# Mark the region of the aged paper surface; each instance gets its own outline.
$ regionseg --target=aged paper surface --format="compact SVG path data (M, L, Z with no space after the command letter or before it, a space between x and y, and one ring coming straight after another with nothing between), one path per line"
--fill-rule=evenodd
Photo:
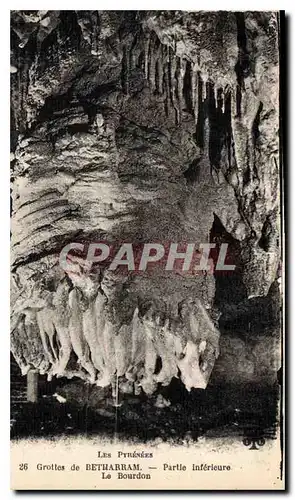
M163 443L156 446L146 445L107 444L91 438L78 440L66 439L55 443L40 439L35 443L23 441L20 449L20 444L12 444L12 489L37 489L55 490L64 489L96 489L105 490L110 489L167 490L171 489L182 490L215 489L226 490L231 489L260 490L267 489L280 490L284 489L284 484L280 479L280 473L277 465L280 461L281 455L278 443L267 443L261 452L254 455L251 451L243 448L239 441L221 438L212 440L202 439L197 443L185 444L175 447ZM153 458L124 458L124 453L144 453ZM20 470L19 466L20 460L29 465L27 471ZM111 458L97 458L99 453L111 454ZM130 465L134 470L125 471L121 469ZM115 470L110 471L110 464Z
M277 12L187 11L52 11L11 11L11 346L11 488L17 490L283 490L285 486L284 440L283 265L282 160L280 137L280 39L284 15Z

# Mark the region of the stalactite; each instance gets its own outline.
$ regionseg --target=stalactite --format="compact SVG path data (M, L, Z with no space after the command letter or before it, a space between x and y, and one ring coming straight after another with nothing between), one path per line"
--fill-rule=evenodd
M197 123L199 110L200 101L199 100L199 85L200 75L199 71L195 71L195 75L194 94L194 112L195 124Z
M151 303L148 310L141 315L137 306L134 311L132 320L119 326L113 306L99 288L96 297L93 287L88 285L84 288L70 287L67 280L61 280L56 289L39 298L37 294L32 294L27 301L19 300L18 305L14 310L19 312L18 323L13 323L14 330L19 329L12 351L24 374L31 367L47 374L49 381L53 376L78 377L100 387L112 387L113 394L121 387L123 392L130 392L152 394L156 391L159 383L164 386L169 385L173 377L180 377L187 388L206 386L208 380L207 373L211 365L212 352L218 355L218 334L204 307L198 302L192 312L189 302L186 313L182 304L181 315L176 319L171 319L156 311ZM207 342L203 355L208 365L201 367L201 359L199 355L199 367L195 367L192 374L189 364L192 359L194 364L201 343ZM40 350L30 351L30 342L34 342L37 330L40 335ZM73 365L72 351L77 356L76 369ZM160 369L157 368L157 358L160 363ZM202 370L203 378L198 373Z
M50 362L54 368L58 361L58 357L57 352L55 348L53 339L55 334L55 330L53 320L52 310L47 307L37 312L37 320L42 342L45 354Z
M107 318L105 324L103 335L104 342L105 362L106 369L108 373L111 380L112 380L116 372L116 359L114 341L113 342L114 336L118 333L115 325Z
M157 94L161 95L160 86L160 81L159 70L160 62L158 58L155 63L155 90Z
M170 98L169 81L169 73L168 54L168 50L166 46L163 46L162 49L163 70L163 89L165 97L164 105L165 107L165 113L168 118L169 112L169 102Z
M58 357L58 361L55 366L53 374L60 376L63 375L66 370L72 351L72 345L69 333L69 317L70 315L68 299L69 301L69 286L64 282L60 282L52 300L53 310L53 323L59 340L60 346Z
M256 163L259 157L260 151L260 143L259 139L260 135L260 131L259 127L261 119L261 115L263 108L263 104L260 100L258 107L251 129L251 139L252 145L251 149L253 169L253 179L257 179L258 178L258 174L257 167Z
M22 84L22 104L25 110L25 104L27 100L28 93L29 87L29 62L26 61L24 65L23 66L23 72L21 76ZM29 122L28 117L26 112L25 115L25 122L27 127L29 127Z
M103 373L104 369L104 362L99 344L97 340L97 330L95 310L95 304L92 300L89 305L83 313L82 317L83 329L83 333L86 340L89 346L91 354L91 359L94 366L99 372Z
M223 88L218 88L217 95L217 107L223 115L225 112L225 99L224 92Z
M261 47L268 40L262 16L257 22L245 19L251 51L251 64L255 65L256 75L243 82L247 68L243 66L246 50L244 28L240 22L237 87L233 82L233 60L237 48L228 30L222 34L225 44L221 52L214 47L220 33L206 41L203 36L211 31L205 22L201 31L195 17L187 28L184 16L170 28L165 16L137 16L113 13L103 28L101 14L79 11L81 31L85 41L77 48L71 14L62 13L58 21L62 24L46 40L39 36L36 56L33 35L20 50L16 41L12 63L17 72L12 74L14 85L12 101L15 118L12 134L29 132L13 157L14 209L13 218L19 239L14 248L18 260L15 267L24 285L24 295L36 279L37 286L50 275L55 249L78 235L91 242L96 231L105 237L121 238L125 233L138 236L150 230L149 219L157 210L159 237L167 236L166 216L171 207L173 220L178 222L178 199L181 210L180 226L175 225L175 235L182 223L189 234L194 230L193 213L202 209L202 200L212 195L228 225L231 213L233 230L237 232L239 213L247 206L252 213L249 218L259 237L259 226L264 224L266 209L274 202L276 177L273 166L264 164L263 153L269 147L271 156L276 145L272 130L276 128L274 98L275 64L269 65ZM163 287L164 302L169 304L160 325L155 313L147 327L143 303L146 297L154 293L153 282L143 286L140 278L132 276L120 296L122 302L112 316L109 297L100 291L100 280L90 276L97 296L89 297L82 286L66 275L60 290L58 283L62 272L59 268L51 290L53 301L23 306L17 321L12 322L12 350L24 375L31 367L51 376L77 376L101 387L111 386L116 378L131 391L152 394L158 389L158 383L168 385L173 377L181 379L187 388L205 387L218 350L217 334L207 313L200 306L188 325L178 314L176 300L182 296L181 288L169 296L173 280ZM40 212L34 197L44 198L49 185L54 192L50 200L62 197L63 204L74 202L75 210L67 212L59 204L58 224L52 215L56 203ZM207 175L208 156L212 168L223 172L227 182L215 189ZM87 110L85 128L76 121L73 100L78 100ZM261 251L275 250L276 238L268 245L267 229L262 228ZM196 200L197 185L189 185L192 170L196 180L200 171L200 199ZM212 290L206 281L200 290L196 281L196 295L204 296ZM259 107L254 118L259 99L263 100L263 123L259 124ZM140 166L143 155L146 162L153 161L152 168L147 171ZM117 189L117 166L126 189ZM195 120L196 145L190 140ZM255 39L255 29L264 31L260 48L260 34ZM125 316L133 306L134 314L131 322ZM226 82L231 82L233 90L220 89ZM183 122L178 132L173 125L174 114L177 123ZM207 238L208 230L205 222L200 230ZM183 193L190 193L193 198L183 202ZM247 237L246 230L238 229L241 239ZM88 118L98 124L88 128ZM34 355L34 341L41 354ZM158 179L168 178L159 188ZM119 78L121 57L121 75L122 95ZM164 102L168 121L163 117ZM144 210L137 210L137 199ZM187 297L191 291L186 288L183 295ZM254 197L262 194L262 203ZM190 170L182 167L187 160ZM33 122L34 130L26 130ZM206 79L215 79L214 86ZM160 34L161 43L153 30Z
M58 361L55 366L53 374L60 376L62 376L66 370L71 355L72 349L72 345L68 329L68 325L64 326L62 321L59 316L55 318L54 323L57 335L59 339L61 346L59 353Z
M237 115L237 95L236 90L233 90L231 94L231 115L233 119L235 119Z
M149 80L149 59L150 47L151 37L149 33L145 33L144 36L144 42L143 40L144 46L144 71L145 79L148 80Z
M197 65L193 64L191 70L191 83L192 101L192 108L195 115L196 104L197 96L197 80L198 70Z
M236 88L236 115L239 119L241 117L241 113L242 95L242 91L240 85L237 85Z
M123 92L127 95L129 91L129 75L130 71L129 66L129 59L127 49L125 44L123 47L122 61L121 78L121 83Z
M94 366L89 358L89 347L85 340L83 333L82 311L80 301L80 292L75 288L69 293L69 303L71 312L69 324L69 332L73 348L75 352L82 367L88 372L91 382L95 383L96 373Z
M175 113L175 119L176 125L179 125L180 121L180 114L179 101L177 95L177 79L176 75L177 71L177 62L176 58L172 52L170 50L169 58L170 62L169 66L170 72L170 95L171 103L174 109Z
M182 84L181 65L181 61L179 57L176 57L176 61L175 80L175 91L177 103L178 115L178 124L181 124L182 119L183 99L182 93L183 91Z
M168 46L167 51L167 78L168 86L167 84L168 101L172 106L173 107L172 88L172 51L170 47L171 46ZM169 108L171 108L170 105Z
M157 39L156 35L151 35L151 37L149 47L149 72L148 70L149 77L149 83L152 91L156 90L156 66L158 58L159 48L157 45Z
M231 168L232 164L232 144L233 140L232 133L232 126L231 122L232 118L231 113L231 91L228 91L224 96L223 102L224 108L225 121L226 133L226 138L227 154L229 170Z
M156 88L157 92L161 95L163 94L163 60L162 51L160 47L159 51L159 55L158 59L156 63L155 74Z
M214 107L217 108L218 108L218 89L216 85L215 84L213 88L214 94Z
M237 113L237 109L238 105L237 100L237 92L233 91L231 94L231 107L232 127L233 141L235 145L235 158L236 162L237 170L241 172L243 171L244 160L243 145L245 139L244 134L241 127L241 121L240 117Z
M118 334L114 336L114 345L116 364L116 374L120 377L124 376L128 369L130 365L131 357L132 333L130 325L123 325L120 329Z
M184 81L185 69L186 63L184 59L180 58L178 58L178 77L177 81L178 85L178 95L180 114L180 118L184 109L185 109L184 92L183 87L184 89Z
M209 144L209 157L212 171L213 173L213 169L218 174L220 167L221 156L223 147L226 145L226 123L224 115L222 111L223 105L222 93L222 89L219 88L211 82L209 82L209 95L208 108L210 129Z
M91 54L94 55L98 55L99 53L98 49L99 29L100 20L99 19L99 13L94 11L91 16Z
M154 394L157 384L154 378L154 374L156 366L157 355L152 339L146 336L145 341L145 353L144 366L145 374L140 383L143 390L146 394Z
M209 159L210 151L210 134L212 133L212 129L210 127L210 120L209 113L210 107L214 102L214 100L210 99L211 94L210 83L208 76L203 76L202 79L203 83L202 90L203 96L201 117L202 117L201 125L202 129L201 131L202 137L202 146L204 151L204 155ZM212 175L212 169L210 169L210 170Z
M22 316L19 321L15 327L12 331L11 340L11 350L15 359L19 366L21 370L22 375L26 375L30 368L30 362L26 359L25 352L26 345L25 342L26 340L23 334L24 331L23 318Z
M101 387L108 386L111 382L110 372L106 363L107 357L105 346L105 340L104 333L106 320L105 315L105 311L106 299L104 294L99 290L95 299L94 310L95 319L96 323L96 333L98 349L102 358L102 367L97 379L96 384Z
M136 66L137 58L136 53L136 49L135 51L134 47L131 47L129 53L129 68L131 73Z
M244 190L245 194L250 194L249 191L249 186L253 186L253 159L252 140L250 133L249 133L245 140L246 165L246 170L245 168L243 177L244 185ZM247 202L248 202L247 198L249 197L246 197Z
M205 115L205 109L204 96L205 94L204 89L205 85L201 77L200 72L198 75L198 111L196 129L196 142L199 147L203 149L204 147L204 135Z
M21 116L23 107L23 101L22 76L22 72L20 69L17 73L17 88L18 98L17 109L15 106L15 120L18 131L19 130L23 131L23 121ZM18 64L21 69L21 62L22 60L20 56L19 56L18 60Z
M192 81L192 75L191 77L192 72L191 65L190 61L186 61L185 72L183 83L183 95L186 107L186 111L193 114L192 97L192 85L191 87Z
M128 51L129 67L130 72L131 74L132 70L136 68L140 47L140 37L137 33L134 37L132 42Z
M185 354L183 358L179 360L178 364L182 374L181 377L184 384L187 390L191 392L191 388L196 387L196 386L202 389L205 389L207 385L204 375L201 370L200 365L200 354L198 348L198 346L189 341L188 342L185 349Z
M144 342L145 338L142 325L139 319L139 311L137 307L134 312L131 324L132 328L132 347L131 362L133 366L138 365L144 358L144 352L145 354L144 346Z

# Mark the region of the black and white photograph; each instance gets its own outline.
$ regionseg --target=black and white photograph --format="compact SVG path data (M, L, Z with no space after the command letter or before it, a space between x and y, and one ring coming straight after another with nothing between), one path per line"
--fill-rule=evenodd
M10 390L11 488L17 490L76 490L285 490L284 436L284 291L285 275L284 162L282 128L282 90L281 83L284 11L182 10L11 10L10 15L10 238Z

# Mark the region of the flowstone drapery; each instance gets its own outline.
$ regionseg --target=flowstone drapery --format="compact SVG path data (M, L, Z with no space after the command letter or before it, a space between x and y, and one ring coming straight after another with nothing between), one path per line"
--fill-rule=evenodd
M114 274L102 266L99 273L87 273L81 268L74 276L59 267L59 252L69 242L116 241L148 242L152 241L201 243L231 240L237 256L238 295L242 295L243 300L266 296L277 277L280 253L279 230L279 184L278 19L276 13L266 12L221 13L168 11L12 11L11 30L12 226L11 349L24 374L33 366L49 376L78 376L100 386L119 384L120 391L151 394L161 385L168 385L173 377L179 377L187 389L206 387L219 352L218 307L216 296L216 276L205 273L191 276L159 271L150 276ZM223 234L216 234L217 220Z

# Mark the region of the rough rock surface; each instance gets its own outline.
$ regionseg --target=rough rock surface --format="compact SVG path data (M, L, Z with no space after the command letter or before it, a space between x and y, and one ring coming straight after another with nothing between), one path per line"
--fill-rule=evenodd
M79 376L99 385L119 385L121 391L143 391L151 395L159 384L168 385L173 377L179 376L187 388L206 387L219 351L218 317L224 318L231 306L259 297L268 297L271 286L279 276L280 243L279 236L279 92L278 16L271 12L93 11L11 11L11 75L12 287L11 349L24 374L32 366L49 375ZM78 274L65 273L59 266L59 253L70 242L94 242L104 240L114 242L131 241L139 245L143 242L229 242L238 266L233 277L220 277L206 273L191 275L160 272L148 276L119 274L105 269L89 275L77 259ZM244 341L223 342L226 367L229 362L226 357L245 356ZM247 372L254 374L257 361L251 361ZM158 358L162 361L160 369L156 369Z

